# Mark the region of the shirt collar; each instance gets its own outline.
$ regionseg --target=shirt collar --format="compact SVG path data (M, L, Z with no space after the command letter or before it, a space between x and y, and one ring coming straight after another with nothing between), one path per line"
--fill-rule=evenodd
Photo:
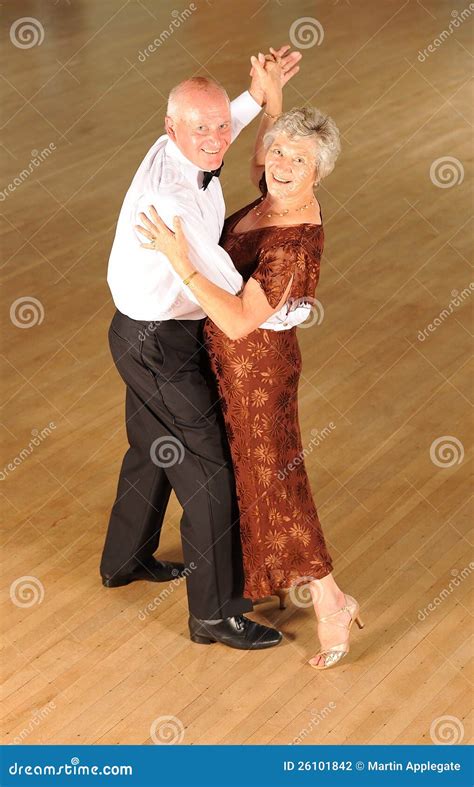
M166 145L166 154L187 167L189 171L190 178L197 183L198 188L202 187L203 172L200 168L187 158L172 139L168 137Z

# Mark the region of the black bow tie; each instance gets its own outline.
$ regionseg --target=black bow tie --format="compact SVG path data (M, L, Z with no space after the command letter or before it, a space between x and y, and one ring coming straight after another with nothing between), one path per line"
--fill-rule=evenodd
M221 165L218 169L211 171L203 171L203 179L201 189L206 190L210 182L214 176L218 178L224 165L223 161Z

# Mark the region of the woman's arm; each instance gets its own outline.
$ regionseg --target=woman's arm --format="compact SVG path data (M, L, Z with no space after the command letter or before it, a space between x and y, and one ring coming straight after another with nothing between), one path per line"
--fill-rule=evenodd
M271 49L272 54L275 58L275 63L267 60L264 68L257 58L252 58L252 66L258 74L261 82L265 87L266 102L264 106L256 138L250 173L252 182L258 187L264 169L265 153L263 142L264 135L270 130L276 119L282 113L282 91L280 75L281 71L281 57Z
M174 269L192 291L197 301L215 324L232 340L238 339L252 332L283 306L291 288L291 280L278 304L274 308L268 301L259 283L251 278L238 295L233 295L213 283L193 267L188 255L188 245L182 229L180 220L176 217L174 221L175 232L170 231L161 219L153 206L150 206L151 221L143 212L138 215L145 226L135 225L138 231L148 238L150 242L141 244L143 247L164 253L168 258Z
M247 335L256 329L283 306L291 288L291 281L276 308L271 307L259 283L250 277L239 296L232 295L215 285L199 273L190 280L189 286L203 309L213 322L232 340L236 340Z

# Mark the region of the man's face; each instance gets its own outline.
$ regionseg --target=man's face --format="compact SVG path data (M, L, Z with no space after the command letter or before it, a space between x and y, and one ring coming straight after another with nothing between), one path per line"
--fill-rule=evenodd
M231 119L229 102L226 96L218 90L206 91L193 90L186 93L180 100L176 117L167 116L165 123L167 133L186 157L202 170L216 170L222 163L223 157L231 142Z

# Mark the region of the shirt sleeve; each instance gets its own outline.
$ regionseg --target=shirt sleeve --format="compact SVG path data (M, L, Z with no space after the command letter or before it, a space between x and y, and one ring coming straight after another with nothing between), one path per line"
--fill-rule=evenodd
M231 111L232 127L231 141L233 142L241 131L247 125L258 115L262 108L255 100L247 90L232 101L230 107Z
M270 319L275 324L280 324L280 329L290 328L304 321L309 316L314 300L315 291L319 278L320 263L314 256L307 244L300 241L276 244L262 251L257 268L251 277L257 281L271 306L276 308L291 281L291 286L285 303ZM269 327L268 322L259 327Z

